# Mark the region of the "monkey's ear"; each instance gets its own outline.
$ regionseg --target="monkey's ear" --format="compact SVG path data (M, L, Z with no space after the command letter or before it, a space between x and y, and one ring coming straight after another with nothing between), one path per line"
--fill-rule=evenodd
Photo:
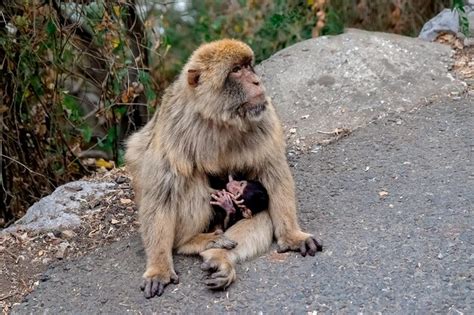
M188 83L191 87L195 87L197 86L199 82L200 72L199 70L191 69L189 69L188 72L187 79Z

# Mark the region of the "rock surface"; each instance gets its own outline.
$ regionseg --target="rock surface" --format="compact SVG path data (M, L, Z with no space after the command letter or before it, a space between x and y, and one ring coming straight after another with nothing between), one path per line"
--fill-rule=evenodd
M71 229L79 226L81 222L80 217L81 211L84 207L83 203L88 203L90 200L99 198L115 187L114 183L100 183L85 181L82 180L73 182L60 186L50 195L41 199L30 207L25 215L12 226L1 231L1 233L6 233L18 230L49 231L54 230Z
M143 248L138 236L102 248L83 258L58 264L49 269L37 288L24 302L13 308L13 314L48 313L220 313L227 312L250 313L304 313L313 311L331 313L473 313L472 284L474 236L472 207L474 203L472 153L474 122L473 98L462 94L463 85L448 75L450 48L394 35L360 32L307 41L284 50L263 63L259 70L286 126L297 129L288 140L303 136L313 150L305 154L291 154L289 159L296 182L301 226L324 241L325 250L314 257L301 258L296 253L278 254L273 251L237 266L238 281L225 292L210 292L203 286L199 258L176 256L175 261L181 284L169 286L162 297L146 300L138 288L145 263ZM347 137L329 145L314 147L319 135L316 130L329 131L342 126L356 130Z
M309 147L324 139L337 128L345 128L354 130L388 114L409 111L426 104L436 95L447 95L452 92L461 93L464 89L464 85L454 79L448 71L451 61L452 50L449 46L427 42L420 39L412 38L391 34L351 30L347 33L336 36L326 36L313 40L307 40L280 51L257 67L257 71L262 75L264 83L287 129L295 128L294 133L289 141L290 145L299 139Z

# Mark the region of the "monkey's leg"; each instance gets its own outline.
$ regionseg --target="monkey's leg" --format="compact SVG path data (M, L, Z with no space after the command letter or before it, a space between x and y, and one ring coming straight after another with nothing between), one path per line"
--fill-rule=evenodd
M222 230L216 230L215 232L198 234L185 244L178 247L177 252L179 254L184 254L189 255L198 254L209 248L215 248L232 249L236 247L237 243L224 235Z
M250 258L267 251L271 244L273 235L273 229L271 220L267 211L264 211L249 219L244 219L239 221L224 233L230 239L237 241L238 245L233 250L219 249L209 249L201 253L203 260L202 269L209 272L211 276L204 282L210 289L224 289L230 285L236 278L235 267L236 263Z
M144 292L145 298L150 298L156 295L161 296L166 286L170 283L178 283L178 277L175 272L173 264L172 251L174 238L175 218L175 214L171 211L165 211L162 209L157 209L154 211L147 211L142 207L140 216L141 226L141 233L147 258L146 266L146 270L143 276L144 280L141 288ZM146 202L142 205L146 205Z
M261 176L261 182L266 188L270 197L269 210L273 225L275 235L279 248L279 252L284 252L290 250L299 251L304 256L308 254L313 257L317 251L322 251L322 245L315 239L313 235L301 231L297 220L294 188L294 184L290 169L283 157L281 161L274 164L268 162L267 172Z

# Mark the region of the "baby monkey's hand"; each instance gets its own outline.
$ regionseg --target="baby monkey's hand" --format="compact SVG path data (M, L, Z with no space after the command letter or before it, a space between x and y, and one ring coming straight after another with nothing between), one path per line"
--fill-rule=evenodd
M224 209L228 214L232 214L236 212L236 210L233 203L233 195L228 192L224 190L220 191L217 191L216 194L211 194L211 199L210 203L213 205L216 205Z

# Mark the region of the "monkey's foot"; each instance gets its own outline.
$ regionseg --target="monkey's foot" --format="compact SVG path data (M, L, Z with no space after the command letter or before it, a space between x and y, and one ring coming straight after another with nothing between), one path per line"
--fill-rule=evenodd
M204 261L201 266L201 269L208 272L208 277L204 282L209 289L217 290L222 289L226 289L236 278L236 274L235 270L234 265L228 257L228 251L224 249L210 249L200 253Z
M213 248L218 249L225 249L229 250L235 248L238 244L237 242L232 240L228 238L225 235L221 234L217 234L221 236L215 239L210 241L206 246L206 250L209 249Z
M308 254L313 257L318 251L322 251L323 247L321 243L317 241L313 235L299 231L295 231L278 239L279 253L290 251L299 251L304 258Z
M166 272L160 274L150 268L149 267L143 276L144 280L140 288L144 293L145 298L149 299L155 296L160 296L164 293L164 289L169 283L177 284L179 283L179 279L177 275L174 271Z

